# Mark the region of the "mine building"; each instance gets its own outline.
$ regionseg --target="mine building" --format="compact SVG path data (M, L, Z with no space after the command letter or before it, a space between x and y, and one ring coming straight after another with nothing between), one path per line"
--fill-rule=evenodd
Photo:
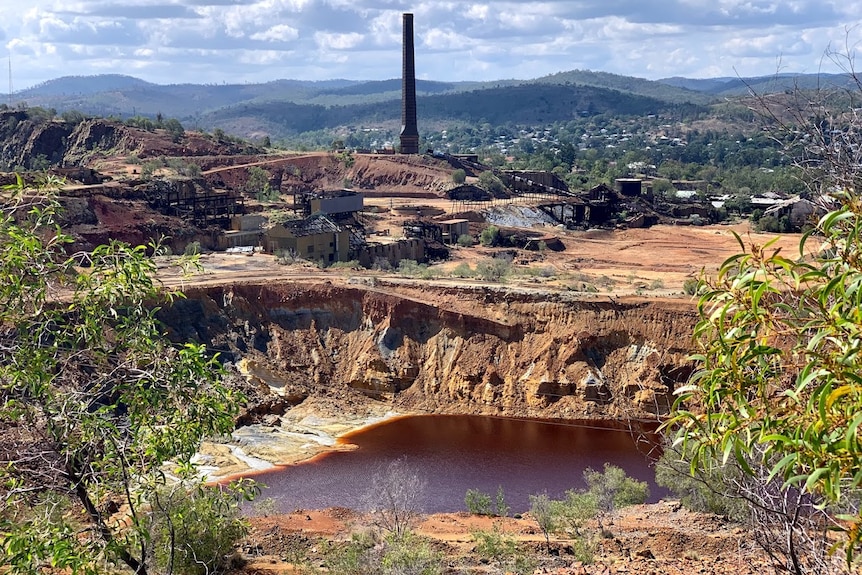
M525 194L545 194L571 196L575 195L561 178L552 172L524 170L503 170L498 175L507 188L516 193Z
M264 232L265 247L268 252L289 251L304 259L323 262L325 264L348 261L350 253L350 232L345 228L340 226L323 214L315 214L306 219L287 222L273 226Z
M812 200L796 195L771 206L765 210L764 215L772 216L776 218L787 217L795 228L800 229L807 224L813 224L821 217L827 213L832 208L831 199L827 197L822 197Z
M426 261L428 254L425 241L419 238L404 238L393 241L385 242L372 242L364 245L352 254L362 267L370 268L384 260L394 267L398 266L399 262L403 260L413 260L419 262Z
M193 180L176 179L174 180L156 180L151 183L151 188L148 192L149 202L152 207L164 215L182 217L201 227L213 225L223 228L228 228L233 217L244 212L243 198L235 193L224 191L217 191L205 188L199 188Z
M487 202L492 200L493 198L490 192L480 187L470 184L463 184L450 189L446 192L449 199L455 201L461 201L466 202L470 201L475 202Z
M469 234L469 221L466 219L451 219L438 222L442 230L442 242L448 244L455 244L460 236Z
M294 199L295 210L303 217L308 217L316 213L320 213L330 216L338 217L351 215L362 210L364 206L364 196L360 193L346 189L332 191L310 192L295 194Z
M230 229L226 231L219 239L219 249L225 249L260 246L263 238L263 226L267 222L267 218L261 215L253 214L249 215L234 216L231 220Z
M643 180L636 178L620 178L615 180L615 183L617 191L624 196L633 197L641 196Z

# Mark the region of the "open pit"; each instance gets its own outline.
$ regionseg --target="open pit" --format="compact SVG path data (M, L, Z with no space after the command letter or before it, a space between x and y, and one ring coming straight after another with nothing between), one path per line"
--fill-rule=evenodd
M360 282L313 279L242 283L186 289L186 297L160 313L173 338L203 342L243 372L251 401L234 436L242 452L226 445L212 446L207 462L218 468L218 475L298 461L338 446L335 438L392 414L469 414L557 421L595 420L656 422L671 406L673 389L686 380L692 369L687 359L696 312L690 301L578 294L496 286L437 286L377 278Z

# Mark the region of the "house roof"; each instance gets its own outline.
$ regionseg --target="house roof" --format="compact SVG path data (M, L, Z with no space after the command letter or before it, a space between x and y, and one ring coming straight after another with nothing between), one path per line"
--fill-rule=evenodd
M339 233L344 230L323 214L314 214L311 216L302 220L289 221L279 226L276 226L270 230L280 227L295 237L302 237L320 234Z

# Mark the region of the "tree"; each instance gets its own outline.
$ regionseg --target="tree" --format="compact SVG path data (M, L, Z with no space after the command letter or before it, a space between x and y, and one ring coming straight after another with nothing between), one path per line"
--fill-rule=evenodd
M530 506L530 513L536 521L544 536L546 541L546 549L550 552L550 542L549 537L551 532L554 532L556 525L556 519L553 508L552 502L546 492L538 495L529 495Z
M182 125L176 118L172 118L164 122L164 127L171 136L171 138L174 143L178 143L184 137L185 133L184 127Z
M567 490L565 499L552 501L552 511L557 519L556 527L567 535L577 538L581 536L581 530L586 522L596 516L598 511L596 497L591 493L573 490Z
M209 487L199 484L192 490L182 483L173 483L155 491L149 501L151 509L148 514L153 562L160 573L180 573L184 575L206 575L211 572L228 570L227 559L232 553L237 542L247 534L247 525L239 516L238 499L247 494L247 484L226 489Z
M803 235L797 255L783 254L771 243L748 246L738 237L740 252L725 261L714 278L703 278L703 292L698 305L700 320L695 328L697 370L688 385L676 391L678 397L671 420L666 424L685 454L689 454L692 473L717 465L736 464L761 491L749 490L753 501L780 517L815 517L824 508L812 531L797 522L786 523L783 569L796 573L809 571L808 562L826 561L831 544L824 528L840 531L848 569L857 560L862 538L862 517L859 510L862 464L862 356L862 299L862 203L858 194L858 168L862 154L862 122L847 98L833 99L834 94L797 92L756 101L773 137L784 143L785 152L793 156L812 198L827 193L837 201L836 207L818 221L815 232ZM849 71L857 97L862 85L850 66Z
M20 179L0 208L0 423L0 564L8 565L14 573L36 573L48 568L76 573L97 573L108 563L123 565L137 574L145 575L150 567L150 536L147 512L155 494L166 484L165 464L171 462L174 473L191 481L194 471L190 461L204 437L231 432L241 398L223 384L220 365L203 347L195 344L175 345L165 340L155 316L157 302L181 297L180 293L163 291L153 279L155 264L143 248L115 242L97 247L92 253L67 256L63 250L70 241L55 225L58 204L53 190L58 183L50 179L45 186L25 190Z
M466 174L465 170L459 168L453 171L451 175L452 182L457 185L461 185L465 183L466 179Z
M258 201L271 201L278 198L278 190L273 188L270 183L271 176L269 172L258 166L251 166L248 170L248 178L244 187L247 192L254 194Z
M484 228L480 234L479 240L481 245L487 247L495 246L498 242L500 237L500 231L498 227L490 224L488 227Z
M491 171L483 171L479 176L479 185L496 197L499 197L506 192L503 182Z
M646 483L627 476L622 468L606 463L602 472L587 468L584 472L584 478L588 487L587 493L593 498L598 512L596 516L599 523L599 530L604 532L602 518L616 509L631 505L644 503L649 495L649 489Z
M403 459L398 459L381 468L372 478L371 485L365 497L365 505L373 515L375 525L400 539L409 529L412 522L421 514L424 497L425 484Z

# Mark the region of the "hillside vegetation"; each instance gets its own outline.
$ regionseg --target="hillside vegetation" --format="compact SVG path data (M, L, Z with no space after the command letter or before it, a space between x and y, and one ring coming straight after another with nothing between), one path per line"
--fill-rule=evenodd
M78 110L88 115L126 117L137 115L175 117L187 125L205 128L231 128L239 135L248 135L263 124L272 136L278 138L298 133L346 125L375 125L400 122L401 79L364 82L337 80L321 82L281 80L258 84L195 85L191 84L157 85L121 74L88 77L70 76L49 81L16 94L20 103L59 111ZM626 114L652 113L680 103L703 105L713 98L693 91L636 78L585 71L575 71L529 81L457 82L417 81L422 121L501 122L554 122L568 119L580 112ZM236 123L238 118L255 119Z

